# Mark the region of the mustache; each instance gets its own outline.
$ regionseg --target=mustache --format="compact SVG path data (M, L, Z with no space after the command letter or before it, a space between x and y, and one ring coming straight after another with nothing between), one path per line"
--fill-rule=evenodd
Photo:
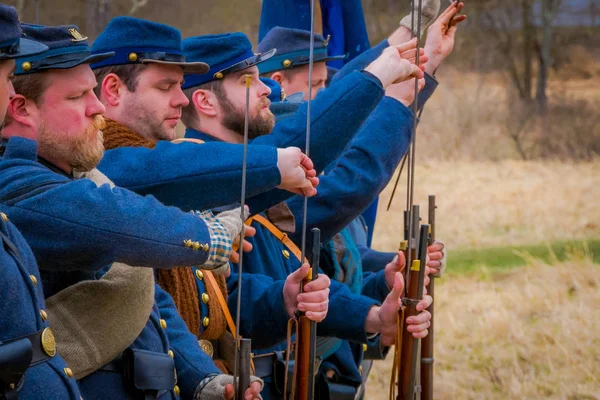
M97 115L95 116L94 116L89 128L91 130L93 129L102 131L106 126L106 123L105 118L101 115Z

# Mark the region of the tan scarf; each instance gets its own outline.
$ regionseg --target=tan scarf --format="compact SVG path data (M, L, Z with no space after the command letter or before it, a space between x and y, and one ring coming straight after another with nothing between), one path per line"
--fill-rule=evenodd
M148 320L154 303L154 274L151 268L132 267L121 263L113 263L108 272L99 280L87 280L74 284L45 300L49 318L57 343L58 351L72 370L76 379L81 379L113 360L132 344L142 331ZM97 185L108 184L114 186L98 169L77 176L94 181Z
M176 306L188 329L198 337L201 325L200 305L199 301L201 294L198 293L194 273L190 267L180 267L172 269L158 271L158 284L173 297ZM122 147L139 147L154 148L157 143L143 137L129 128L110 119L106 119L106 126L103 130L105 149L112 149ZM210 323L199 338L213 340L222 336L226 330L226 321L223 311L219 305L214 287L205 282L206 293L210 299L208 303ZM215 277L222 293L227 299L227 293L225 277L216 275Z

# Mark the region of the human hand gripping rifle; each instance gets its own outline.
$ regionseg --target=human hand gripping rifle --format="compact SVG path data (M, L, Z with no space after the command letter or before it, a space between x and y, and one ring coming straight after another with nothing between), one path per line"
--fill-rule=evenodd
M421 359L421 373L422 400L433 400L433 382L434 378L433 374L434 370L433 366L434 360L433 356L434 350L434 304L432 303L428 309L431 315L430 326L428 335L422 340ZM429 232L428 245L432 245L435 240L435 210L437 207L435 203L435 195L429 195L428 214ZM434 281L437 275L432 275L429 283L427 287L427 294L434 297Z

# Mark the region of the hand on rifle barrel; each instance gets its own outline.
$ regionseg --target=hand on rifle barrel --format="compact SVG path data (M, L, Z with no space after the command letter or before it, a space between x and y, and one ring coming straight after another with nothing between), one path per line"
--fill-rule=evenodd
M300 285L303 279L307 277L310 267L309 263L304 263L302 267L288 276L284 284L283 293L284 303L289 316L292 318L297 310L304 312L307 318L320 323L327 316L329 301L329 294L330 280L327 275L319 274L317 279L309 283L304 286L304 292L300 295Z
M257 400L262 398L260 396L261 386L259 382L253 382L245 392L243 400ZM234 387L231 383L225 386L224 398L227 400L234 400Z
M429 267L431 275L440 276L443 272L445 268L445 259L446 255L445 246L443 242L436 241L427 249L429 261L427 262L427 266Z

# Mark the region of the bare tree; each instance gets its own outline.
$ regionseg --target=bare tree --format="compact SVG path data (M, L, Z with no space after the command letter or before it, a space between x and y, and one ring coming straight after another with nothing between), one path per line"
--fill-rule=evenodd
M149 0L132 0L132 6L129 12L130 15L132 15L136 13L139 9L144 7L147 5L148 1Z
M86 34L94 39L106 26L111 18L111 0L87 0L86 7L87 5L86 24Z
M536 96L536 100L538 108L538 112L542 114L546 112L548 100L546 90L547 92L548 74L552 63L553 25L553 21L561 5L561 0L541 0L542 39L539 54L539 61Z

